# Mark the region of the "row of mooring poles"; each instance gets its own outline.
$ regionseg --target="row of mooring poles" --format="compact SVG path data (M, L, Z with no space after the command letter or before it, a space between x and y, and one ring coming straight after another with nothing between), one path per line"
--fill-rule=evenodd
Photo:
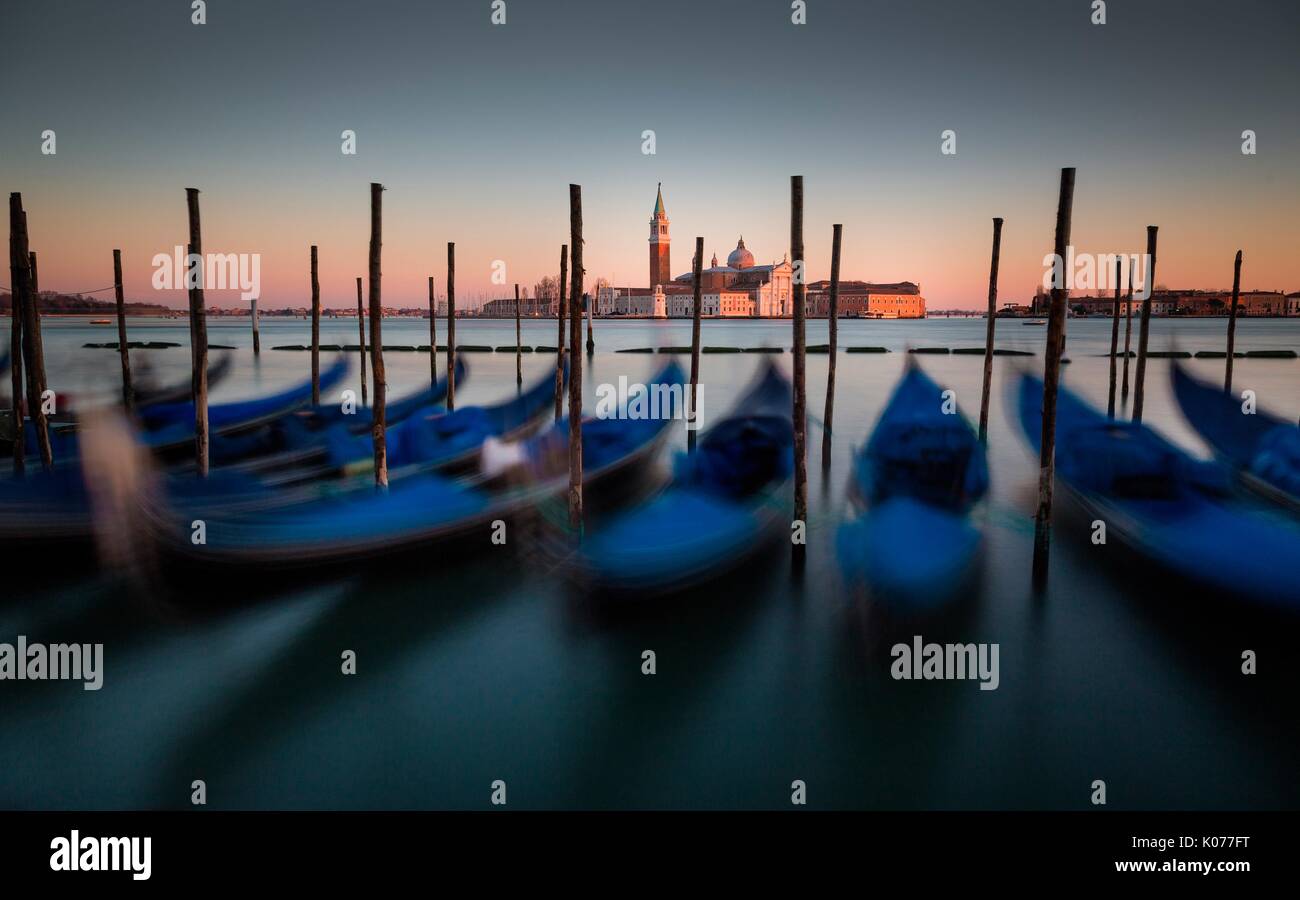
M436 361L437 357L436 318L436 300L434 276L428 276L428 292L430 348L430 379L431 387L436 387L437 381L437 368Z
M356 280L357 314L359 339L360 374L362 406L368 405L366 367L366 347L367 343L365 326L366 318L363 306L363 278L357 275ZM436 348L431 348L431 353L436 353Z
M252 335L253 352L255 357L260 355L260 322L257 296L250 299L250 312Z
M562 245L560 252L560 269L557 304L557 339L554 393L554 414L556 422L560 421L563 415L563 390L564 386L563 373L565 349L565 334L566 316L565 299L568 257L568 245Z
M987 441L987 429L995 340L998 274L1000 259L1000 247L1003 218L994 217L990 271L987 302L986 343L984 357L983 377L978 432L978 439L982 442Z
M833 224L832 243L831 276L828 311L828 364L827 385L823 419L822 467L824 471L829 471L832 452L834 400L838 339L838 304L842 224Z
M1132 320L1132 308L1134 275L1132 262L1130 264L1128 274L1128 282L1125 300L1125 333L1122 368L1121 395L1121 404L1126 404L1130 389L1130 381L1129 377L1130 367Z
M1134 401L1132 421L1141 424L1144 408L1144 387L1149 338L1150 322L1155 281L1157 238L1158 227L1150 224L1147 228L1147 268L1141 312L1134 389Z
M318 245L310 245L311 310L311 363L312 407L320 406L320 327L321 305L318 272Z
M515 299L514 310L515 314L516 336L516 371L517 377L516 382L518 387L522 385L522 358L521 335L521 313L520 286L516 282L514 286Z
M43 400L46 389L42 340L39 326L38 287L35 254L30 251L26 214L22 206L21 193L15 192L10 194L10 259L11 281L11 374L14 429L13 454L15 475L24 474L26 436L22 408L25 378L27 413L33 424L43 469L49 470L53 465L52 450Z
M1109 359L1108 406L1108 418L1114 420L1116 411L1117 369L1117 362L1121 292L1121 269L1122 259L1117 256L1112 317L1112 323Z

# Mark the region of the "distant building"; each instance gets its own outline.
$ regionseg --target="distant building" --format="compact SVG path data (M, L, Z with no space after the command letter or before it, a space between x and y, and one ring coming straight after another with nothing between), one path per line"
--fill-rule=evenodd
M926 306L918 284L910 282L879 284L861 281L840 281L837 309L839 316L851 318L924 318L926 314ZM807 314L811 317L827 317L829 312L830 281L822 280L807 285Z

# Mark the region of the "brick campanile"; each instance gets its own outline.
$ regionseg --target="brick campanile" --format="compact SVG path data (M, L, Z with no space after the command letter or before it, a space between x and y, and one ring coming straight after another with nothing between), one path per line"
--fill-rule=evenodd
M665 213L662 195L662 186L660 182L654 210L650 224L649 249L649 287L653 289L656 285L667 285L671 283L669 221Z

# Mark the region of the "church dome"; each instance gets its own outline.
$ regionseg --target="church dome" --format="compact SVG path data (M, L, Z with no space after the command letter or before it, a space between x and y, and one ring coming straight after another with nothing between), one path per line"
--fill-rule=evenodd
M738 242L736 249L728 256L727 265L732 268L739 269L751 268L754 264L754 256L746 249L742 236Z

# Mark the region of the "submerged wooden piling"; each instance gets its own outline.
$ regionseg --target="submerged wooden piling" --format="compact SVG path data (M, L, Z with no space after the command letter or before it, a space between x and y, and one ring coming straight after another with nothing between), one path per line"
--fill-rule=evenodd
M253 297L250 301L250 309L252 333L253 351L255 356L260 355L260 322L258 308L258 297Z
M1129 371L1130 347L1132 324L1132 307L1134 268L1130 260L1128 275L1128 285L1125 300L1125 335L1123 357L1121 393L1121 403L1125 403L1129 394Z
M795 269L792 316L793 338L793 397L792 420L794 432L794 520L805 523L806 534L807 509L806 408L805 364L806 360L804 304L806 293L804 271L803 210L803 179L801 175L791 176L791 259ZM805 543L793 543L795 559L801 561L804 556Z
M693 263L693 286L692 331L689 408L688 412L688 449L694 450L696 442L696 430L698 425L696 418L700 356L702 303L702 260L704 249L704 238L697 235Z
M372 407L372 436L374 455L374 470L376 486L385 490L388 486L385 407L386 401L386 377L383 358L381 280L382 218L382 184L371 182L370 189L371 205L369 255L369 310L371 337L370 343L374 388L374 403Z
M448 306L447 315L448 319L447 326L448 337L446 367L448 378L446 401L446 408L450 411L455 409L455 389L456 385L455 354L455 242L447 242L447 302ZM372 355L374 351L372 342Z
M1227 336L1225 377L1224 388L1224 393L1231 393L1232 384L1236 321L1239 305L1240 278L1242 263L1242 251L1238 250L1235 256L1234 265L1234 277Z
M833 432L833 420L837 349L839 280L842 234L842 224L833 224L831 272L828 313L828 368L826 398L823 419L822 465L824 470L829 470L831 459Z
M362 276L356 276L357 311L359 338L360 373L362 406L368 405L367 390L366 359L366 316L363 306L363 293ZM431 348L431 354L436 355L436 346Z
M988 411L990 398L995 337L997 285L1000 257L1000 242L1003 219L999 217L993 217L993 236L988 294L986 338L978 437L981 442L985 442L987 438Z
M1158 227L1152 225L1147 227L1147 268L1141 314L1134 388L1134 403L1132 421L1138 423L1142 421L1144 401L1144 386L1149 336L1150 320L1155 281L1157 235Z
M10 345L11 404L14 432L12 447L13 469L16 477L21 477L25 470L25 435L23 409L24 386L22 337L23 331L23 309L20 271L21 265L17 242L17 234L11 201L10 232L10 243L11 328Z
M198 189L186 188L189 229L189 254L198 260L199 273L192 280L188 294L190 319L192 367L192 392L195 420L195 452L196 466L199 477L207 477L209 468L207 341L203 282L204 278L201 245L201 231Z
M436 328L436 298L434 276L428 276L428 291L430 350L430 371L431 387L436 386L437 381L436 368L437 351Z
M320 299L318 275L318 249L316 245L312 245L310 249L311 291L311 362L312 406L320 406Z
M521 337L521 317L520 286L516 282L514 286L515 300L516 350L517 387L522 385L522 360Z
M1117 377L1117 361L1119 326L1119 320L1121 297L1121 270L1122 258L1116 258L1116 269L1110 350L1108 405L1108 417L1113 420L1115 416Z
M557 346L554 396L555 418L557 422L563 417L563 372L565 349L565 334L566 316L565 299L568 257L568 245L562 245L560 253L560 274L558 288L557 313Z
M118 344L122 375L123 406L128 413L133 409L134 400L126 326L121 256L121 249L114 249L113 253L115 298L118 336Z
M1043 385L1038 504L1035 519L1035 535L1032 578L1035 591L1041 592L1046 585L1049 556L1054 473L1054 452L1057 404L1061 358L1064 345L1068 293L1064 263L1070 238L1075 169L1070 167L1061 170L1054 248L1056 263L1055 276L1051 293Z
M583 465L582 440L582 356L576 351L581 341L582 305L577 301L582 295L583 273L581 185L569 184L571 268L570 303L571 309L569 395L569 483L568 502L570 527L581 536L583 524L583 496L582 485Z

